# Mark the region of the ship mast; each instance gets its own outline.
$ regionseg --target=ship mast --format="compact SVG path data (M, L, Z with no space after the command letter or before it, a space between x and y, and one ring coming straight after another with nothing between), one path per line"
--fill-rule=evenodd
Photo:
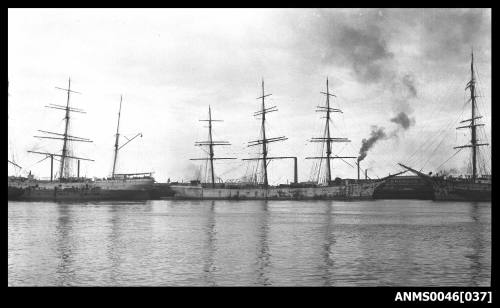
M258 116L261 115L261 127L262 139L257 140L248 142L248 147L258 145L262 145L262 158L244 159L245 160L262 160L263 175L264 177L263 183L264 187L268 187L268 180L267 165L270 158L267 156L268 150L267 144L272 142L283 141L289 139L283 136L271 138L266 138L265 124L266 114L271 112L278 111L276 106L265 108L265 98L273 94L265 94L264 85L264 81L262 78L262 96L256 98L262 100L261 106L261 110L254 113L254 116Z
M69 109L70 97L70 93L72 92L70 88L71 84L71 81L69 77L68 82L68 89L61 89L67 91L67 102L65 116L65 130L63 140L63 144L61 161L60 168L60 178L62 178L64 173L65 164L66 160L65 159L67 154L68 148L67 150L68 142L68 131L70 120L70 113Z
M122 95L120 95L120 102L119 109L117 126L115 144L114 148L115 146L113 165L112 174L112 178L116 177L115 176L115 172L117 157L118 153L119 139L119 128L121 111L122 99Z
M28 151L30 153L45 155L45 159L51 157L51 181L53 177L53 162L54 156L60 157L60 167L59 178L60 180L64 178L64 172L68 173L67 168L68 159L84 160L89 161L95 161L91 159L78 157L68 154L68 141L87 142L92 142L90 139L69 135L70 112L87 113L81 109L70 107L70 93L74 93L81 94L71 89L71 81L69 77L68 82L68 87L67 89L56 87L54 88L68 92L67 93L67 101L66 106L62 105L50 104L44 107L53 109L64 110L65 112L65 129L63 134L40 130L38 131L52 136L35 136L33 137L44 139L50 139L63 140L63 144L62 153L60 154L44 152Z
M343 156L345 157L336 156L332 157L332 146L331 142L350 142L350 140L346 138L332 138L331 135L330 128L331 112L337 112L342 113L341 109L331 108L330 105L330 97L336 97L335 95L329 92L329 82L327 76L326 83L326 92L319 92L322 94L326 95L326 106L317 106L316 112L326 112L326 119L325 124L324 137L313 137L309 142L317 142L326 143L326 156L312 157L308 157L305 159L326 159L326 181L329 185L331 181L331 169L330 160L334 159L357 158L355 157L351 157Z
M124 136L127 140L127 142L126 142L120 146L119 145L119 128L121 116L122 96L121 94L120 96L120 101L118 117L116 136L115 140L114 151L113 167L112 172L112 178L114 179L117 174L115 173L116 169L116 165L118 153L120 149L121 149L126 145L138 137L143 137L142 133L137 133L134 137L130 138L130 139L125 136ZM152 174L148 172L144 172L146 173L128 173L118 174L125 176L131 175L148 174Z
M325 128L326 128L327 137L326 137L328 141L330 140L330 125L329 127L330 121L330 101L329 103L330 96L328 82L328 77L326 83L327 84L326 99L326 107L327 107ZM327 178L328 184L331 180L331 168L330 164L331 152L331 143L326 141L327 150L326 148L327 162Z
M211 173L211 180L212 186L214 186L215 180L214 170L213 163L214 154L213 147L214 147L212 135L212 127L211 108L209 104L209 122L208 120L209 126L209 143L210 141L209 148L210 163Z
M208 141L195 142L195 146L209 146L209 158L195 158L190 160L210 160L211 180L211 187L214 188L215 186L215 176L213 160L226 160L237 159L235 158L218 158L214 157L214 146L223 145L230 145L229 141L213 141L212 128L212 122L221 122L224 120L216 120L212 119L211 112L211 108L209 104L209 119L199 120L200 121L208 122L209 136Z
M262 114L261 121L261 125L262 137L264 142L262 142L262 158L264 177L264 186L266 187L268 186L267 167L267 145L265 141L266 140L265 123L265 115L266 113L264 112L265 108L265 96L266 98L264 87L264 82L262 79L262 105L261 110Z
M465 88L470 90L471 112L471 119L464 120L459 123L469 122L472 124L468 125L457 127L457 129L467 128L471 128L471 144L460 146L454 147L454 149L460 148L471 147L472 153L472 179L473 183L477 180L477 147L482 146L489 145L486 143L479 144L477 141L476 130L476 126L484 126L484 124L476 124L476 120L482 118L482 116L476 116L476 105L475 84L474 63L473 52L471 52L471 79Z

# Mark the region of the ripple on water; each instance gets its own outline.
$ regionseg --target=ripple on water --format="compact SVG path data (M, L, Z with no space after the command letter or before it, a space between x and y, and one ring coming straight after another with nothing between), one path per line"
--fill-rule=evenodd
M387 200L351 202L327 201L163 201L71 204L8 202L8 285L171 285L204 286L220 285L349 286L489 286L491 266L491 203L469 203Z

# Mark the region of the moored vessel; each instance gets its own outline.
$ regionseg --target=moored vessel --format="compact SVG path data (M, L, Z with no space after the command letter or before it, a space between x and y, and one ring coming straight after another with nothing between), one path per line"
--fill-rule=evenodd
M80 161L95 161L88 158L78 157L73 154L69 146L69 142L93 142L89 139L75 136L69 134L71 112L86 113L81 109L70 106L70 94L79 92L71 90L71 79L68 79L68 89L56 88L67 92L67 100L66 105L59 105L51 104L46 107L65 111L65 129L63 133L58 133L39 130L44 136L34 136L41 139L63 140L62 153L27 151L31 153L46 156L40 162L50 158L50 180L35 179L31 174L28 178L8 177L9 200L42 201L77 201L100 200L137 200L149 199L150 193L154 183L154 179L151 172L120 174L115 173L116 163L119 150L138 136L142 136L141 132L119 147L119 126L122 100L120 97L120 107L118 115L118 121L115 144L115 149L112 173L111 177L102 179L94 178L80 177ZM70 160L76 160L78 165L76 177L71 173ZM54 178L54 160L60 161L58 177Z
M476 103L477 94L476 93L476 81L474 69L474 57L472 52L471 57L471 78L465 89L470 91L470 96L469 101L471 104L471 118L462 121L459 123L469 123L466 125L457 127L457 129L470 129L470 134L471 138L469 144L454 147L454 149L458 149L454 155L466 148L471 148L471 158L470 163L472 168L470 175L460 176L456 177L440 175L432 176L400 163L398 164L419 176L432 186L433 194L433 199L438 200L469 201L491 201L491 174L481 174L478 171L478 165L479 147L490 145L484 142L481 143L477 136L477 127L484 126L484 124L476 122L483 117L478 115Z
M268 144L288 139L284 136L270 138L266 136L266 114L277 111L276 106L266 107L265 98L271 95L264 92L264 81L262 81L262 95L256 99L261 99L261 109L253 114L261 117L261 139L249 142L248 147L261 146L261 156L256 158L247 158L242 160L257 160L261 169L262 181L231 183L215 183L213 164L214 157L213 146L218 145L230 145L226 142L212 142L211 121L211 113L209 109L209 141L195 144L208 146L209 158L199 159L210 161L211 183L202 183L198 181L193 181L189 184L171 186L176 198L189 199L275 199L279 200L304 199L319 199L340 200L373 199L374 190L388 178L396 176L400 173L381 179L375 180L343 179L337 178L332 181L330 162L335 159L357 159L358 157L332 155L332 142L351 142L346 138L332 137L330 129L331 113L342 110L330 107L330 98L334 96L329 89L327 77L326 86L326 92L320 92L326 96L326 106L318 106L316 111L325 113L326 122L323 136L311 139L310 141L324 143L326 150L324 156L309 157L306 159L316 159L324 163L326 170L325 179L321 182L298 182L297 169L297 157L287 156L268 157ZM269 161L276 159L294 159L294 181L290 184L283 184L275 186L269 185L267 168ZM233 158L219 158L223 159L235 159Z

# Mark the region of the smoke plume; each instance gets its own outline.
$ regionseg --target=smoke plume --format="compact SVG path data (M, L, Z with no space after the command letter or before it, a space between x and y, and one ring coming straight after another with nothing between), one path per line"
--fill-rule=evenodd
M359 153L358 162L364 160L367 155L368 151L373 147L378 140L386 138L387 135L386 135L384 127L382 127L372 126L372 130L370 134L370 136L367 140L366 138L362 140L362 144Z
M358 80L366 83L377 82L384 78L390 71L390 63L393 57L392 53L388 51L387 45L378 27L370 27L358 29L346 25L340 29L340 33L338 41L343 55L347 58L347 62L351 65L354 73Z
M417 79L410 67L402 67L399 63L401 54L398 50L397 38L403 34L394 30L394 26L406 25L408 30L407 22L414 19L411 14L401 21L400 16L405 10L364 9L359 11L353 10L324 10L314 11L302 18L294 18L294 31L302 34L301 39L297 42L301 57L312 58L320 57L322 66L329 66L344 67L348 69L356 81L363 85L374 86L380 92L376 95L382 96L387 89L389 95L383 99L390 102L395 112L403 112L409 115L412 111L411 100L418 97ZM311 43L304 46L304 41ZM300 23L296 23L297 19L301 19Z
M415 80L413 75L409 73L408 73L404 75L401 80L403 84L404 85L405 85L408 91L408 95L406 95L410 98L414 98L417 97L417 91L415 83Z
M292 49L297 51L299 58L306 61L308 67L319 66L318 71L326 67L345 68L359 84L368 91L377 91L373 94L389 104L395 116L388 119L389 123L395 123L397 127L385 132L383 127L379 126L372 130L369 136L362 141L359 160L363 160L369 151L379 139L397 138L399 134L415 126L415 118L413 114L413 105L424 91L426 84L420 85L418 81L426 75L419 72L419 67L432 68L444 76L457 73L456 66L463 66L472 46L478 46L484 50L482 58L490 58L491 9L363 9L359 10L347 9L308 10L306 14L298 14L289 19L293 33L299 35ZM415 66L407 61L412 58L416 61Z
M368 152L379 140L384 139L389 139L397 136L401 129L406 130L410 128L415 122L415 118L409 118L405 112L400 112L398 115L390 119L390 121L400 125L400 126L388 134L385 131L385 127L372 126L369 138L362 139L362 143L359 152L358 162L363 160L367 157Z
M412 125L415 123L415 119L413 118L410 119L406 113L405 112L401 112L395 117L390 119L391 122L398 124L405 130L406 130Z

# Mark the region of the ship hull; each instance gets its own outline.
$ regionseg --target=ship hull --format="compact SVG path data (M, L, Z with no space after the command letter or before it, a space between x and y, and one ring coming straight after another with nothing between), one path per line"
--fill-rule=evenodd
M104 180L98 181L66 182L28 181L17 183L9 183L9 191L16 191L17 193L9 194L9 200L32 201L85 201L114 200L118 201L125 200L145 200L150 199L154 181L153 179L133 179L131 180Z
M103 201L107 200L112 201L137 200L145 200L150 199L150 195L148 191L136 190L87 190L81 191L69 189L60 191L44 189L26 189L22 194L10 200L29 201Z
M375 188L381 183L367 183L365 184L353 184L333 186L315 187L270 187L266 189L262 188L207 188L199 186L171 186L175 198L184 199L223 199L254 200L270 199L279 200L300 200L315 199L338 200L367 199L372 199Z
M8 189L8 200L15 200L19 198L23 193L23 189L16 187L9 186Z
M445 182L438 182L433 185L434 195L434 200L451 201L491 201L491 184L481 183L457 183L449 182L443 181Z

